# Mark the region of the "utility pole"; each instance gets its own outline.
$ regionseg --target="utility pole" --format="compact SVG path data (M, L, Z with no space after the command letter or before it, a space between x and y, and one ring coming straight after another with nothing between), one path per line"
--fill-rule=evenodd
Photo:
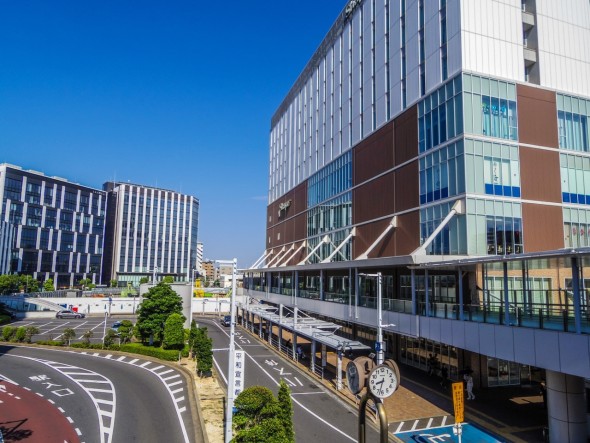
M230 301L230 334L228 366L228 376L227 399L225 423L225 443L229 443L233 437L232 426L233 428L233 412L235 396L235 340L235 299L237 284L236 285L237 275L237 259L233 258L232 287L232 291Z

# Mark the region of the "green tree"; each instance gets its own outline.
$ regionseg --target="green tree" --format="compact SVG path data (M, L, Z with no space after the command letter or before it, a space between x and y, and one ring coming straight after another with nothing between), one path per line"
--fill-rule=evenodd
M26 337L26 328L27 327L21 326L16 329L15 337L14 335L14 337L17 342L21 342L25 341Z
M207 328L197 328L194 345L195 354L197 361L197 373L201 376L210 376L212 368L213 362L212 339L207 336Z
M25 340L27 343L31 343L32 341L32 337L37 334L39 334L40 330L35 326L31 325L31 326L26 327Z
M113 330L112 329L108 329L103 339L103 343L106 348L110 347L114 343L116 338L117 338L117 333Z
M149 282L149 277L142 277L141 279L140 277L139 284L145 284Z
M116 279L111 279L109 283L110 285L110 287L117 287L118 283Z
M295 438L293 422L293 409L291 395L291 391L286 382L281 378L278 394L278 401L279 411L278 418L280 419L287 438L286 443L295 443Z
M90 341L93 335L93 331L92 330L88 330L82 335L83 343L87 345L91 344L90 343Z
M16 327L10 326L5 326L2 330L2 336L4 341L10 341L13 337L16 332Z
M253 386L241 392L236 399L234 405L237 411L234 415L233 421L235 434L235 438L231 441L238 443L254 443L258 442L277 443L282 443L291 442L283 426L282 420L279 417L279 404L270 389L260 386Z
M71 339L75 337L76 333L74 329L70 328L65 328L62 335L62 340L63 342L67 342L68 347L69 346L71 342Z
M160 282L159 284L149 289L144 298L137 311L138 315L138 319L136 325L136 332L140 340L145 343L147 339L152 338L161 343L163 326L170 315L175 313L182 314L182 298L167 284Z
M49 278L44 282L43 286L43 290L46 291L54 291L55 289L54 282L52 278Z
M31 276L27 275L21 275L20 278L20 285L26 293L38 292L39 288L39 283L36 279Z
M163 345L163 349L175 349L179 350L183 349L184 345L184 332L183 325L185 317L178 313L170 314L165 323Z
M6 275L0 275L0 294L9 294L19 292L20 282L20 277L15 274L10 274Z
M194 347L195 349L195 344L198 334L198 329L195 321L194 318L191 322L191 326L189 332L188 341L188 345L191 353L191 357L193 357L194 359L195 353L194 355L195 352Z
M87 279L81 279L78 283L82 288L83 290L88 289L92 289L97 286L91 282L93 281L89 278L85 278Z
M165 276L162 280L162 282L169 284L175 283L174 282L174 277L172 276Z
M133 323L129 320L123 320L118 330L119 336L121 340L121 343L126 343L130 341L133 334L133 328L134 330Z

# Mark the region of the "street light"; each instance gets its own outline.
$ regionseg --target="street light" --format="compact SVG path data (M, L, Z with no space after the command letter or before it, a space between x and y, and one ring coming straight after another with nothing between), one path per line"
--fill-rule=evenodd
M237 273L237 260L235 257L231 263L233 263L232 280L232 289L230 301L230 334L228 372L228 386L226 412L225 433L225 443L229 443L232 439L233 412L235 395L235 372L235 343L234 339L235 335L235 301Z
M106 332L106 328L108 313L109 312L105 310L104 324L103 331L103 341L102 348L104 349L105 344Z

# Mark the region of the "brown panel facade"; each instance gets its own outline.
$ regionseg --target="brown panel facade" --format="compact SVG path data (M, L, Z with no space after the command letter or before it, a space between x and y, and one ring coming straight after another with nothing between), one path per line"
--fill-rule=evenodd
M419 206L419 165L418 161L414 161L395 171L395 208L398 213Z
M360 186L353 191L353 224L361 223L365 221L395 213L394 201L395 189L395 184L394 173L391 172L385 175Z
M415 104L394 120L394 163L396 166L405 162L417 156L418 154L418 132L417 107Z
M393 123L388 123L383 127L356 146L353 151L353 186L361 183L393 167Z
M369 258L386 257L400 255L408 255L419 246L419 211L414 211L397 217L397 227L390 231L374 249L369 254ZM355 258L366 251L388 226L390 219L386 219L363 225L357 227L356 234L353 240L353 255Z
M521 192L522 198L526 200L533 200L553 202L558 203L562 203L559 155L558 150L554 151L531 148L520 146L519 151L520 158Z
M557 118L556 97L555 92L518 84L517 89L518 123L519 142L523 143L555 148L558 148L558 135Z
M279 246L306 238L307 224L306 210L307 204L307 180L272 203L267 207L267 248ZM270 235L270 243L268 240Z
M524 249L526 253L543 251L559 249L564 247L563 223L562 208L558 206L552 206L523 203L522 207L524 243Z

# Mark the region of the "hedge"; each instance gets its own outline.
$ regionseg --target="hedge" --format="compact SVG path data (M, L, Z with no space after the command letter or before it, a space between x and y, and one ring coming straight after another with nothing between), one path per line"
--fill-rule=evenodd
M3 325L9 323L11 321L11 317L7 315L1 314L0 315L0 325Z

